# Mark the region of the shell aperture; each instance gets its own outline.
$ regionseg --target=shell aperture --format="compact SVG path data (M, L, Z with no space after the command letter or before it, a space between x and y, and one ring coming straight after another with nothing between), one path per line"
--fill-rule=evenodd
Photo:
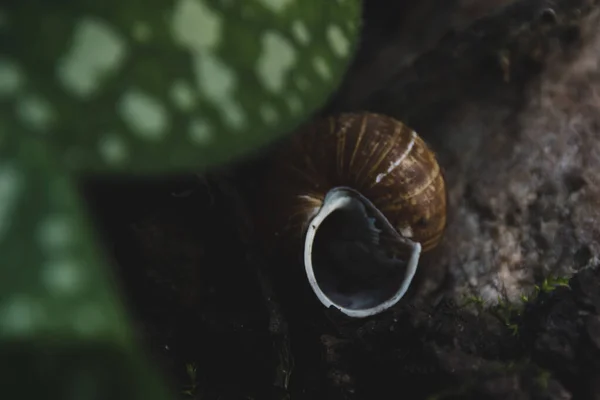
M360 318L377 314L386 310L395 304L403 297L415 274L421 249L421 245L399 235L387 220L368 199L350 188L338 187L329 191L319 211L310 223L305 240L304 257L305 268L310 285L318 298L327 307L334 306L348 316ZM396 256L402 254L409 254L408 260Z

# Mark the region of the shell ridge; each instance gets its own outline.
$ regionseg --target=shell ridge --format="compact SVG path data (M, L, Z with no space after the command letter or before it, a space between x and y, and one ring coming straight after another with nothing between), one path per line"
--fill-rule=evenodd
M434 171L431 175L430 173L431 178L422 185L420 186L414 191L405 195L406 196L402 196L402 199L405 200L412 198L419 195L420 194L425 190L439 177L440 173L440 169L438 163L434 164Z
M403 162L413 149L416 142L417 135L414 129L411 133L411 140L407 146L406 150L402 153L398 159L392 163L384 173L381 173L376 176L375 181L371 186L372 187L380 182Z
M363 183L367 178L368 180L368 173L366 176L362 177L361 176L363 172L370 162L379 147L379 142L374 142L373 145L372 149L368 156L366 157L364 162L360 169L357 173L357 183L358 181L361 187Z
M387 142L384 150L376 161L371 167L369 171L368 176L372 176L393 149L397 142L400 137L401 139L401 134L403 130L403 125L398 124L394 130L389 143ZM379 182L375 181L377 182L373 183L369 186L372 187Z
M361 122L361 127L359 132L349 164L349 170L352 171L352 169L356 155L361 144L364 135L366 130L367 121L367 117L363 115Z

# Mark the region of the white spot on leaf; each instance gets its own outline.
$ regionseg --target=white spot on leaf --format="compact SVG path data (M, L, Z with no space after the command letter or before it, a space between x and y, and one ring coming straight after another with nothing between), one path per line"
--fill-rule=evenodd
M236 74L229 67L211 53L205 53L195 59L197 79L198 86L202 92L209 100L226 101L233 96L233 91L235 87Z
M133 132L141 137L151 140L156 140L160 138L164 135L169 123L167 111L163 105L157 100L135 89L126 92L121 98L118 104L118 109L121 116Z
M196 53L206 49L214 48L219 42L221 38L223 21L221 16L206 5L204 0L178 0L173 14L172 25L172 32L175 39L178 43Z
M127 156L127 148L123 140L120 136L110 133L112 134L106 134L100 138L99 147L99 151L104 160L109 164L114 165L120 164L126 160Z
M321 57L318 56L313 59L313 66L318 74L324 79L327 80L332 77L331 76L331 71L327 62Z
M244 127L246 119L245 115L234 96L234 91L237 77L232 69L212 54L207 52L195 58L195 66L197 79L197 83L201 93L209 100L218 103L218 108L225 123L233 129L240 129Z
M310 41L310 34L306 26L302 21L297 20L293 22L292 27L292 33L296 39L297 40L301 43L305 45Z
M36 323L38 323L43 316L40 303L31 298L20 295L4 300L0 305L0 336L28 336L35 333Z
M28 95L20 98L17 104L17 113L23 123L30 128L38 131L42 131L47 129L53 118L53 113L49 103L45 100L38 96L32 95Z
M196 101L196 96L193 90L191 85L184 81L176 81L171 85L169 93L171 100L179 110L189 112L194 108Z
M63 251L69 246L70 246L74 237L72 227L70 221L65 217L57 214L46 218L45 220L41 222L38 228L38 239L41 246L48 252Z
M207 122L203 120L198 118L194 118L190 123L189 130L189 134L192 141L197 144L204 145L210 142L213 138L214 132L212 126Z
M341 57L347 56L349 52L350 44L347 38L339 26L335 25L329 25L327 32L327 37L330 45L335 54Z
M195 63L198 86L202 94L208 99L218 104L218 108L225 123L233 129L240 129L244 127L246 120L244 112L234 97L234 90L236 86L236 76L234 71L212 54L206 53L196 58Z
M22 177L19 170L6 163L0 165L0 241L8 229L12 221L13 221L12 216L17 205L22 188Z
M262 36L261 41L262 49L261 54L256 66L258 76L264 87L275 93L281 92L283 90L285 79L296 61L296 53L295 49L290 42L278 33L273 31L269 31Z
M0 58L0 98L12 96L17 92L22 85L24 79L22 73L16 64L4 58Z
M71 295L82 289L82 277L80 267L76 260L66 257L60 257L62 258L53 259L45 263L42 270L42 280L49 292L53 295Z
M227 125L232 129L239 130L245 127L246 121L246 116L243 110L235 100L227 101L221 109L222 117Z
M113 73L121 66L125 56L125 44L116 31L106 23L96 19L86 18L79 21L75 29L73 40L70 50L58 61L57 68L58 77L66 89L78 97L87 97L93 94L101 85L104 78Z
M267 8L274 12L279 13L283 11L287 6L293 2L293 0L260 0L260 4L261 3Z

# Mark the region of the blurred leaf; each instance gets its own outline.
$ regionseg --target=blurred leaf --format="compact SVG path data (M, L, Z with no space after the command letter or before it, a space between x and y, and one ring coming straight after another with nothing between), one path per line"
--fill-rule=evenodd
M68 179L42 141L34 138L3 135L5 126L0 126L0 384L5 398L78 400L95 399L168 399L165 388L141 355L141 348L133 343L133 337L127 317L109 273L92 241L90 231Z
M0 15L0 106L10 109L17 136L28 133L41 136L58 149L67 167L89 171L123 171L148 173L207 167L232 160L287 133L324 103L338 85L353 54L359 27L360 0L127 0L13 0Z

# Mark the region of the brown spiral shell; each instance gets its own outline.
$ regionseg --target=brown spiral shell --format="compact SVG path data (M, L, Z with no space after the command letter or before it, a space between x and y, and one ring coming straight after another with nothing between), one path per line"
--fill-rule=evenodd
M433 249L440 241L446 225L447 196L443 174L434 154L425 143L414 131L395 119L384 115L366 112L341 114L313 121L298 130L283 149L278 152L262 191L264 216L271 232L276 237L285 238L302 236L309 221L320 207L328 191L334 187L345 186L355 189L372 202L401 234L414 241L421 243L423 252Z

